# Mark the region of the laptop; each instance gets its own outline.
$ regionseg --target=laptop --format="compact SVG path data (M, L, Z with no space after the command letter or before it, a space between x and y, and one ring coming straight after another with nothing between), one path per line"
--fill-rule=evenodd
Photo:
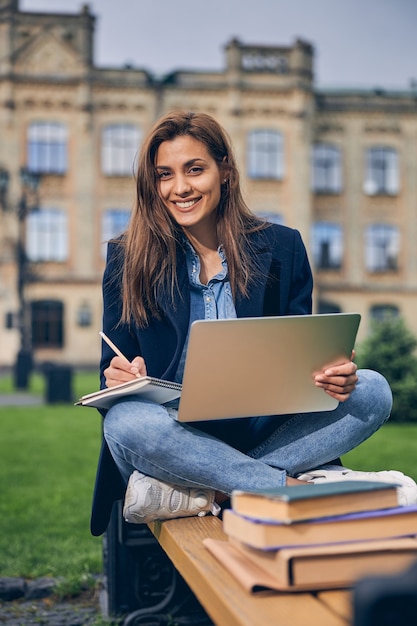
M184 422L267 415L328 411L335 409L339 402L314 385L313 373L326 365L339 362L341 358L350 358L361 317L358 313L329 314L195 321L191 327L177 420Z

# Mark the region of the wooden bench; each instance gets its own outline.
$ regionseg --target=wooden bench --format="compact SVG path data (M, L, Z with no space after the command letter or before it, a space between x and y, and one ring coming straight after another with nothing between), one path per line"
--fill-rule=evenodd
M152 523L149 527L161 546L213 621L218 626L346 626L351 623L351 593L347 591L329 591L313 593L289 593L263 592L253 595L246 593L235 580L209 552L202 544L202 540L207 537L226 540L219 518L208 516L184 518Z

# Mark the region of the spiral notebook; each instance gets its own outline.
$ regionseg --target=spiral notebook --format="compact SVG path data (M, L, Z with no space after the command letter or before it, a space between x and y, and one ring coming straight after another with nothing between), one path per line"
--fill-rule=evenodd
M148 376L144 376L115 386L107 388L82 396L79 401L74 404L78 405L87 406L104 409L108 409L116 402L122 399L127 399L131 396L139 396L143 399L152 401L160 404L164 404L179 398L181 394L182 385L177 383L163 380Z

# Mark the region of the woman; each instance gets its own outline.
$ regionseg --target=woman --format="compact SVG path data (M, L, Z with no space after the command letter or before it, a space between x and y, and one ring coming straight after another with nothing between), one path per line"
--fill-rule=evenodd
M109 244L108 259L103 282L104 307L103 330L129 360L116 356L104 343L101 362L101 385L110 387L144 374L181 382L183 373L189 327L194 319L310 314L312 310L312 275L304 246L298 231L257 219L246 206L241 195L237 166L227 135L212 117L199 113L176 112L163 117L151 130L141 149L137 174L137 201L126 234ZM165 518L219 512L219 504L228 499L233 489L267 488L326 480L373 479L402 483L401 493L404 504L416 500L416 484L399 472L358 473L347 470L331 460L350 451L374 433L389 417L393 399L386 379L372 371L359 372L351 359L316 374L314 384L340 402L335 410L312 415L258 416L185 425L176 421L176 407L173 403L163 406L131 398L117 403L108 411L104 421L104 443L98 475L92 521L92 534L100 534L106 527L112 500L121 497L127 483L124 514L128 521L142 523Z

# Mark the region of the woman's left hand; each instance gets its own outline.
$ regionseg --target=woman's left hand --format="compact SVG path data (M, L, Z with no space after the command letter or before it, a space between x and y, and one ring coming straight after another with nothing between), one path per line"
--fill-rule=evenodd
M323 368L320 372L315 373L314 378L315 385L321 388L329 395L341 402L347 401L352 391L355 389L358 378L356 374L357 370L357 366L353 361L355 354L353 350L351 357L352 359Z

